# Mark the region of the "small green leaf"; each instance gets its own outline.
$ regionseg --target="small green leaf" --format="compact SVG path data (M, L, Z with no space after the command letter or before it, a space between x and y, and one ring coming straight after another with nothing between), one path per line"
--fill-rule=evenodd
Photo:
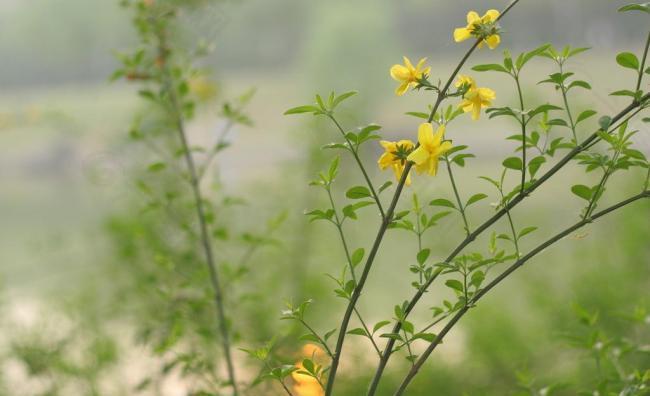
M150 164L147 169L150 172L159 172L165 169L167 166L165 163L161 162L155 162L157 163Z
M300 106L292 108L286 111L285 111L284 115L288 115L306 113L313 113L321 111L318 107L310 105L305 105L307 106Z
M373 334L383 327L390 324L392 322L388 321L380 321L375 324L373 328Z
M332 182L336 177L338 173L338 169L340 161L340 157L336 156L330 165L328 172L329 181Z
M597 114L597 112L593 110L586 110L579 114L579 116L577 117L576 124L577 124Z
M363 328L354 328L356 329L349 330L347 333L347 334L364 336L367 337L369 336Z
M477 65L473 67L472 66L472 70L479 72L492 71L502 72L505 73L509 73L509 72L504 66L497 64L484 64L482 65Z
M445 284L446 286L462 293L464 289L463 286L463 284L459 281L454 279L450 279L445 282Z
M379 195L381 193L392 185L394 183L391 181L387 181L379 187L378 191Z
M424 249L417 253L417 260L420 265L423 265L426 261L428 258L430 254L430 249Z
M515 157L510 157L503 161L503 166L509 169L517 170L521 171L523 167L523 164L521 158Z
M570 89L574 87L580 87L585 89L590 90L592 89L591 85L585 81L580 80L576 80L576 81L571 82L568 87L568 89Z
M361 199L371 197L371 194L367 187L361 186L355 186L357 187L353 187L346 192L346 197L352 199Z
M648 3L634 4L630 4L622 7L617 10L620 12L635 11L639 11L649 13L650 15L650 2L646 2Z
M592 196L592 189L584 185L575 185L573 186L572 186L571 190L574 194L583 199L588 201L590 200Z
M531 233L538 229L538 227L530 226L532 227L527 227L521 230L518 235L518 239L521 239L522 237Z
M626 68L632 69L638 71L640 67L639 61L636 55L632 53L628 52L624 52L617 55L616 60L619 65Z
M482 193L478 193L478 194L473 195L467 202L465 206L469 206L475 203L488 197L487 195Z
M345 93L344 93L337 97L333 100L331 108L333 109L339 104L345 100L357 94L359 92L355 91L350 91Z
M351 263L353 267L356 267L362 260L365 254L365 250L362 248L358 248L352 253L351 258Z
M434 206L439 206L453 208L455 209L456 208L454 204L450 201L446 199L435 199L430 202L429 205Z
M428 119L429 115L429 114L421 112L407 112L406 115L409 115L418 118L424 119Z

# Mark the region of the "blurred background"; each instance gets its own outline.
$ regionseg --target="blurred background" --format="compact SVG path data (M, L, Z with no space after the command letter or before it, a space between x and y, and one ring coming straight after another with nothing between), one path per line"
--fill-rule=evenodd
M133 86L107 80L118 64L114 54L138 44L129 15L115 0L0 0L0 258L2 389L8 395L42 394L44 379L29 379L34 364L53 351L49 345L16 355L16 344L41 337L51 340L84 329L86 338L112 340L95 344L92 352L114 362L110 372L120 380L104 394L135 394L139 374L152 358L135 347L129 321L113 320L107 329L103 317L115 314L115 301L111 298L111 270L124 264L114 240L115 225L142 200L134 187L134 173L143 166L142 151L129 149L128 135L134 115L143 108ZM337 273L344 260L333 229L325 224L307 224L302 211L319 206L326 198L306 184L329 163L332 153L320 153L317 147L337 139L337 132L324 122L281 115L288 108L311 102L315 92L358 90L359 94L342 108L340 118L346 129L378 122L386 138L414 138L419 120L403 115L408 111L425 111L430 99L421 93L398 98L387 70L405 54L413 60L428 56L433 81L446 78L469 45L453 43L452 28L463 26L467 10L502 9L508 2L500 0L331 0L326 2L287 0L218 1L206 12L187 21L187 29L200 29L215 49L202 65L212 71L220 98L233 96L255 87L256 93L248 110L254 126L237 126L230 136L232 147L217 159L225 191L246 198L257 216L247 215L247 209L236 209L229 219L238 225L256 227L279 212L288 213L276 248L266 248L253 259L259 284L253 312L257 317L256 343L288 330L277 318L286 300L314 299L311 321L327 332L344 311L343 301L334 297L324 272ZM542 388L546 383L582 384L595 366L586 353L571 348L565 336L577 327L575 303L600 314L600 325L614 337L636 337L649 344L647 324L641 332L628 323L624 315L648 306L650 283L650 205L644 201L617 213L543 253L482 302L451 335L411 389L413 395L513 395L523 381L535 377ZM577 109L596 108L601 114L614 114L628 103L608 93L634 85L635 75L615 65L616 52L641 52L647 32L648 15L616 13L625 1L595 0L523 0L503 23L502 47L478 52L469 65L500 62L502 48L517 53L549 42L559 46L592 47L567 67L593 86L593 91L573 91L571 101ZM374 322L392 317L392 307L411 296L409 264L415 255L415 238L395 230L385 244L359 308ZM498 177L502 157L513 151L516 143L503 139L517 132L517 124L484 118L478 125L461 119L450 132L455 143L466 144L478 156L457 174L465 197L491 188L477 176ZM512 214L519 226L536 225L541 228L524 245L524 249L577 220L583 203L568 191L571 183L595 184L597 175L586 175L576 167L564 171ZM366 361L367 346L350 338L351 360L344 362L341 395L361 395L375 364ZM537 59L522 76L529 103L561 103L551 86L536 84L555 71L549 59ZM459 219L449 215L428 235L425 243L440 260L463 238ZM514 85L502 75L476 74L479 84L497 90L497 106L516 105ZM412 189L424 200L452 197L447 178L416 178ZM207 111L190 126L191 138L198 142L214 140L224 121ZM614 181L605 200L611 203L640 189L644 174L632 172ZM356 246L369 246L378 222L369 213L347 230ZM364 153L375 181L391 180L392 174L380 173L373 164L382 149L372 144ZM635 136L636 148L650 155L650 137L644 124L636 120L631 127L642 131ZM344 159L339 196L358 179L352 163ZM472 209L469 220L476 226L493 211L487 200ZM384 390L388 395L407 365L396 361ZM186 395L178 382L159 389L160 394ZM596 117L581 125L586 135L596 124ZM424 306L416 316L424 324L430 314ZM650 368L648 355L638 361L638 369ZM244 348L250 329L241 329Z

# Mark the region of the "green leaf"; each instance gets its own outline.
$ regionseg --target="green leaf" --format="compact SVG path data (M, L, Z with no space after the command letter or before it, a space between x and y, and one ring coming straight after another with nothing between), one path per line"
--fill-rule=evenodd
M339 104L345 100L357 94L359 92L357 91L350 91L340 95L333 100L331 108L333 109Z
M424 249L417 253L417 260L420 265L423 265L426 261L428 258L430 254L430 249Z
M373 327L373 334L383 327L390 324L392 322L388 321L379 321L381 322L377 322Z
M286 111L285 111L284 115L298 114L305 113L316 113L320 111L321 110L317 107L312 105L308 105L304 106L300 106L292 108Z
M369 336L363 328L354 328L356 329L349 330L347 333L347 334L354 335L358 335L367 337Z
M365 254L365 250L362 248L358 248L352 253L351 258L351 263L353 267L356 267L362 260Z
M575 185L573 186L572 186L571 190L574 194L583 199L588 201L590 200L592 196L592 189L584 185Z
M475 203L488 197L487 195L482 193L478 193L470 197L465 206L469 206Z
M445 284L446 286L462 293L464 289L463 286L463 284L459 281L454 279L450 279L445 282Z
M430 217L428 222L427 225L427 226L431 226L435 225L437 221L447 216L452 212L450 211L444 211L435 214Z
M584 88L590 90L592 89L591 85L585 81L580 80L576 80L576 81L571 82L568 87L568 89L570 89L574 87L579 87Z
M616 60L620 66L638 71L640 67L639 61L636 55L632 53L628 52L624 52L617 55Z
M523 164L521 158L515 157L510 157L503 161L503 166L509 169L517 170L521 171L523 167Z
M429 115L429 114L422 112L407 112L406 115L409 115L418 118L424 119L428 119Z
M540 155L536 157L529 161L528 166L529 171L531 175L533 178L538 171L542 164L546 162L546 158L545 157Z
M610 93L610 96L628 96L634 98L636 97L636 92L629 90L620 90Z
M387 181L379 187L378 192L379 194L391 186L394 183L391 181Z
M336 177L338 173L338 169L340 160L340 157L336 156L330 165L328 172L329 181L332 182Z
M536 49L527 53L522 54L517 60L516 65L517 65L517 69L520 69L534 57L540 55L546 51L550 46L550 44L544 44Z
M549 104L545 104L539 106L533 110L528 113L528 117L531 119L537 115L543 113L545 113L552 110L562 110L562 108L554 105Z
M538 229L538 227L530 226L532 227L527 227L521 230L518 235L518 239L521 239L522 237L531 233Z
M638 11L645 12L650 14L650 2L645 2L647 3L633 4L627 5L622 7L618 9L619 12Z
M581 122L597 114L597 112L593 110L586 110L579 114L579 115L576 120L576 125Z
M439 206L452 208L456 209L455 205L450 201L446 199L434 199L436 200L432 200L429 205L434 206Z
M149 165L147 169L150 172L159 172L165 169L168 166L163 162L157 162Z
M367 187L361 186L355 186L357 187L353 187L346 192L346 197L352 199L361 199L371 197L371 194Z
M505 73L509 73L509 71L503 66L499 64L484 64L482 65L477 65L473 67L472 66L472 70L479 72L492 71L502 72Z

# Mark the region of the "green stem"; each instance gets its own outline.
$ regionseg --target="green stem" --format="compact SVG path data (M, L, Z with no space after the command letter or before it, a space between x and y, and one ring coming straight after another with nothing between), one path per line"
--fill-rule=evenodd
M639 91L641 86L642 82L645 72L645 67L648 56L648 54L650 46L650 31L647 38L640 68L635 92Z
M233 388L233 396L237 396L239 392L231 353L230 336L227 324L223 298L223 294L218 271L214 258L207 225L203 200L201 195L198 174L187 139L183 118L171 74L165 61L163 66L164 84L169 97L172 112L183 151L184 158L190 175L190 182L194 199L196 214L199 224L201 240L214 294L214 301L216 306L223 350L226 362L229 380ZM163 32L159 36L159 53L166 58L168 53Z
M446 335L469 310L473 306L492 289L499 284L528 261L554 244L574 232L599 218L604 216L638 200L646 198L650 198L650 191L645 191L639 194L618 203L596 214L590 219L583 220L564 230L538 246L523 257L518 260L502 273L482 289L471 299L471 303L466 305L458 311L442 330L435 339L428 347L408 373L397 390L394 395L398 396L402 395L412 380L434 350L443 340Z
M605 186L612 172L620 153L620 150L617 150L614 155L610 164L605 170L603 175L593 196L589 203L582 220L588 219L593 211L596 207L597 201L600 199L601 195L604 191Z
M330 357L334 356L333 355L331 350L327 344L313 328L302 319L298 318L299 322L306 328L308 329L310 333L316 337L323 346Z
M526 117L524 114L525 109L524 106L523 92L521 86L518 73L513 75L515 80L522 114L520 124L521 122L522 142L522 162L521 179L521 183L520 192L523 193L525 189L526 178L527 164L527 149L526 145L527 135L527 126Z
M467 236L471 233L465 211L465 208L461 200L455 181L452 170L451 163L449 160L448 156L445 155L445 160L447 164L447 168L450 180L458 206L458 209L463 219L464 224Z
M354 309L357 317L362 325L362 326L368 335L372 345L380 358L381 358L381 352L373 337L371 332L370 332L369 328L366 324L361 315L358 311L356 307Z
M356 284L356 277L349 250L345 236L342 227L342 223L338 214L332 195L331 190L328 185L326 189L331 206L332 210L334 211L335 221L334 225L335 225L338 231L344 250L347 262L353 279Z
M569 121L570 127L574 138L575 144L578 144L578 141L576 129L576 125L574 121L568 100L567 89L563 82L560 85L561 92L562 94L563 100ZM563 63L559 63L560 73L563 74Z
M347 137L345 132L342 127L334 117L333 115L327 115L333 122L336 126L346 141L352 154L360 169L373 198L376 203L383 220L386 216L384 210L378 195L360 158L357 149Z

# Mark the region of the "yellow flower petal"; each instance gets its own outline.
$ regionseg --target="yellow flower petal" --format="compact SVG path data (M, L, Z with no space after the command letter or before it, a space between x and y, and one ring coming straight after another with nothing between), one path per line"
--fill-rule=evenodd
M452 147L453 147L451 142L449 141L445 141L439 146L435 153L437 156L441 156L448 152Z
M433 145L434 147L438 147L441 143L442 139L443 139L446 128L445 124L441 125L433 136Z
M490 102L495 99L496 99L496 92L489 88L478 88L478 95L481 99L481 100L486 102Z
M403 56L404 63L406 67L410 70L413 70L414 68L410 60L405 56Z
M420 145L424 147L428 150L434 145L433 132L433 126L429 123L422 123L418 129L418 141Z
M481 108L480 104L474 103L472 105L472 119L475 120L475 121L480 119L480 116Z
M471 38L471 33L469 29L465 28L458 28L454 30L454 38L455 42L461 42Z
M405 66L395 64L397 65L392 66L390 70L390 74L392 78L398 81L404 81L409 79L410 75L410 71Z
M378 165L380 169L380 170L384 170L390 166L392 165L394 156L390 152L386 152L381 155L378 161Z
M490 49L495 49L500 44L501 40L499 35L497 34L495 34L490 36L485 40L487 44Z
M397 96L401 96L405 94L407 92L410 85L410 83L406 82L403 83L399 85L395 92Z
M436 157L431 157L431 159L429 165L428 173L432 176L436 176L438 168L439 163L439 159L436 155Z
M429 154L427 150L422 146L420 146L410 154L407 158L407 160L413 162L417 165L419 165L425 163L429 157Z
M426 56L425 58L420 59L416 67L416 71L417 69L418 71L423 67L427 60Z
M499 10L491 9L486 12L486 13L483 18L483 23L488 23L496 21L500 14Z
M476 11L470 11L467 15L467 21L468 25L471 25L475 23L475 22L479 22L481 19L479 15Z

